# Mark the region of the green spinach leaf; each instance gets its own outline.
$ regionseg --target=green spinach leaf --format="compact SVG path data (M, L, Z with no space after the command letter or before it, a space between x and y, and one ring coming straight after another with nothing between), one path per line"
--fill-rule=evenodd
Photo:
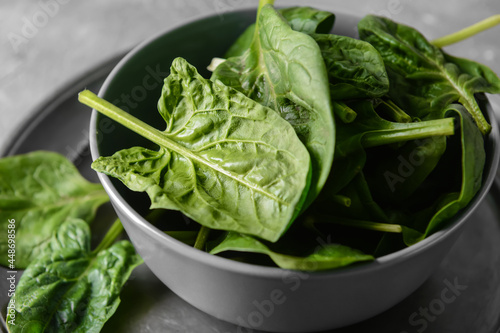
M134 268L142 262L129 241L120 241L109 248L95 253L90 251L90 231L86 222L78 219L68 219L60 228L54 238L49 242L48 249L31 262L21 277L9 306L14 308L16 312L8 314L7 321L15 325L9 324L9 332L74 332L97 333L116 310L120 302L119 293Z
M484 117L473 94L483 92L495 94L500 92L500 78L488 67L472 61L450 56L430 43L424 36L414 29L386 18L368 15L358 23L358 28L361 39L369 42L379 51L385 63L390 80L390 97L411 116L418 117L422 119L435 112L439 112L452 103L457 102L461 103L473 117L477 125L483 134L487 134L491 130L491 126Z
M259 9L254 37L251 46L242 56L229 58L218 66L211 77L213 81L221 80L225 85L235 88L254 100L276 111L293 126L297 134L310 153L312 164L312 177L310 190L304 207L308 206L318 194L326 181L333 159L335 133L327 72L320 50L316 42L308 35L293 30L282 16L271 5L266 5Z
M310 175L310 156L291 126L274 111L253 101L237 91L225 86L220 82L213 82L200 77L195 68L182 59L177 57L172 64L170 77L166 78L159 104L159 110L168 127L162 133L87 91L80 93L80 101L102 112L161 146L158 151L138 147L122 150L109 157L101 157L92 164L93 169L118 178L133 191L147 191L152 203L150 208L162 208L178 210L204 226L215 229L231 230L255 235L274 242L289 226L301 208L303 200L307 194L308 179Z
M310 255L303 257L299 257L275 252L271 250L262 242L250 236L232 232L229 232L221 242L210 251L211 254L217 254L226 251L234 251L258 253L264 254L268 256L280 267L286 269L309 271L317 271L343 267L357 262L374 260L372 256L339 244L331 244L319 245Z
M327 68L328 76L330 84L330 91L331 97L335 100L343 100L357 98L367 98L380 97L386 94L389 89L389 82L382 57L372 45L366 42L349 37L330 34L311 34L312 38L316 41L320 49Z
M335 14L325 11L323 11L309 7L291 7L278 10L278 11L287 21L293 30L309 34L316 33L329 33L333 26L335 18ZM226 58L241 56L251 46L255 31L255 24L253 24L248 27L236 41L228 50L224 56Z
M46 151L38 151L30 153L0 159L0 223L0 265L9 266L8 250L7 224L9 220L15 220L16 246L15 267L19 269L24 268L43 251L52 235L68 217L80 218L89 223L93 220L98 207L110 200L100 184L91 183L84 179L70 161L60 154Z

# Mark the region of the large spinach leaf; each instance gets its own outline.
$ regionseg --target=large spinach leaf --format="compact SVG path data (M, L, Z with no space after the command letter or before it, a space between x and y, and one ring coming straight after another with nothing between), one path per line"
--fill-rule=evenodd
M226 251L234 251L260 253L269 256L280 268L307 271L316 271L337 268L349 265L357 262L373 260L373 257L362 252L339 244L332 244L318 245L316 249L309 255L301 257L284 254L273 251L262 242L250 236L232 232L229 232L221 242L210 251L211 254L217 254Z
M102 112L161 146L157 152L139 147L122 150L109 157L100 157L91 166L96 170L118 178L133 191L146 191L151 199L151 207L179 210L192 219L209 228L231 230L255 235L275 242L287 228L300 209L306 194L311 165L309 154L294 132L293 128L274 111L253 101L237 91L225 86L220 82L212 82L201 77L194 68L183 59L178 58L173 61L170 76L166 78L159 104L159 110L168 125L165 131L159 131L144 123L87 91L81 93L79 97L82 102Z
M10 332L73 332L98 333L116 310L120 302L119 294L133 269L142 262L129 241L121 241L108 248L96 253L90 251L90 229L84 221L77 219L68 219L60 228L48 245L48 249L33 261L24 272L17 286L15 294L8 305L15 309L14 313L9 312L7 319Z
M333 158L334 144L334 126L328 79L325 65L318 45L310 36L293 30L282 16L270 5L266 5L259 9L254 37L251 46L242 56L230 58L219 65L213 73L212 80L219 80L228 86L235 88L254 100L275 110L292 125L311 155L312 167L312 176L311 185L305 206L312 202L323 186L329 172Z
M421 34L416 30L405 25L396 23L386 18L368 15L358 23L358 28L361 39L369 42L379 51L384 61L389 75L391 88L389 94L396 103L414 117L424 118L435 112L439 112L445 108L451 103L458 102L464 106L472 116L483 134L489 133L491 126L484 117L473 94L483 92L496 94L500 92L500 80L496 74L486 66L469 60L452 57L433 45Z
M8 220L15 221L16 245L15 267L19 269L25 268L28 264L42 252L51 236L68 217L80 218L89 223L93 220L97 207L110 200L100 184L90 183L81 176L76 168L63 156L53 152L43 151L38 151L31 153L4 158L0 160L0 221L0 264L5 266L9 265L7 228Z
M309 34L316 33L329 33L334 23L335 18L335 14L325 11L323 11L309 7L291 7L278 10L278 11L287 21L293 30ZM249 26L228 50L224 56L226 58L241 56L246 50L250 48L255 32L255 23Z

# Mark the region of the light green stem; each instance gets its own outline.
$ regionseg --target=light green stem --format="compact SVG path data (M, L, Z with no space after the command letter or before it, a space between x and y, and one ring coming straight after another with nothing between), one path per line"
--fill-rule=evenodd
M338 194L335 194L332 199L333 199L334 202L341 205L342 206L346 207L350 207L352 202L350 198L346 196Z
M260 0L259 3L257 14L257 18L258 16L259 18L260 12L262 8L263 7L268 4L270 5L274 5L275 0Z
M340 120L345 123L350 123L354 121L357 116L357 113L345 104L345 103L337 101L332 101L332 105L335 115L339 117Z
M409 115L400 108L391 100L381 100L381 105L380 103L379 107L382 107L383 111L385 111L387 115L392 121L400 123L409 123L413 120L412 119Z
M386 232L393 233L402 233L402 226L395 224L381 223L362 220L358 220L346 218L332 217L322 216L320 221L328 223L348 226L358 228L376 231Z
M194 246L194 248L198 249L203 251L205 247L206 240L207 240L211 229L207 227L203 226L201 226L201 228L196 239Z
M411 123L397 124L393 130L367 132L363 137L362 141L363 147L372 147L395 143L400 142L425 138L433 136L448 136L454 134L454 125L453 118L446 118L442 119L432 120Z
M468 38L483 31L491 28L499 24L500 24L500 13L489 17L483 20L463 29L451 34L436 39L430 42L437 47L442 47L450 45L458 42Z
M116 239L123 231L124 230L121 221L117 218L106 234L101 242L96 248L93 252L94 253L99 253L99 252L108 248L113 244Z
M259 19L262 8L266 5L274 5L274 0L260 0L258 6L255 26L253 40L252 44L256 43L254 42L260 43L259 39L258 38L259 32L258 34L259 28Z

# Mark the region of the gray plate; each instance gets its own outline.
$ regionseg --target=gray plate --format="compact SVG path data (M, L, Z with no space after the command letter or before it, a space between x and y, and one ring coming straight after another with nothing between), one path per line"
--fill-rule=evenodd
M331 331L331 333L369 332L398 333L425 332L429 333L460 332L488 333L497 331L500 326L500 182L498 177L488 197L472 217L473 223L468 223L462 235L438 269L423 286L402 302L379 316L347 328ZM77 102L77 93L85 88L97 92L105 77L121 57L120 56L95 69L57 93L38 108L3 149L1 155L13 155L41 149L59 152L69 157L78 167L81 173L91 181L97 182L98 178L90 168L91 159L88 147L88 130L91 111ZM216 319L196 309L179 298L160 282L146 266L142 265L136 269L122 291L122 302L116 313L104 327L103 332L158 332L237 333L250 331ZM101 209L93 226L93 233L99 235L114 217L110 206ZM0 304L4 318L7 301L7 269L0 268L3 277L0 281Z

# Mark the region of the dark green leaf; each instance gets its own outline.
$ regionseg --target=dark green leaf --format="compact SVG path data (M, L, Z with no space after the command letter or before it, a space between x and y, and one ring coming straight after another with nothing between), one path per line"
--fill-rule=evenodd
M489 133L491 127L484 117L474 97L475 93L483 92L490 93L500 93L500 79L492 70L485 66L469 60L453 57L446 54L440 49L432 45L424 36L414 29L405 25L396 23L386 18L368 15L358 23L360 38L372 44L380 53L384 60L391 84L391 88L389 94L394 101L412 116L423 118L435 112L440 112L451 103L458 102L464 105L473 118L483 134Z
M215 254L227 251L234 251L260 253L269 256L280 268L307 271L316 271L337 268L349 265L356 262L373 260L372 255L367 255L358 250L352 249L346 246L335 244L331 244L319 245L312 254L304 257L300 257L283 254L272 251L263 243L251 236L230 232L226 236L221 243L211 250L210 254Z
M132 270L142 262L129 241L118 242L110 248L95 255L90 252L90 231L88 225L82 220L71 219L63 224L49 244L48 249L33 261L24 272L17 286L15 294L10 302L10 306L14 306L15 313L8 316L7 321L12 321L16 325L9 325L10 332L73 332L96 333L100 331L104 324L114 313L120 302L119 295L122 287L127 280Z
M422 139L437 136L444 136L453 134L454 130L453 118L405 123L400 123L388 121L380 117L375 110L372 102L368 100L360 100L348 104L357 114L356 119L350 123L345 123L337 122L337 141L335 149L335 154L336 158L332 166L330 175L321 197L334 195L342 188L350 182L364 167L366 160L366 148L396 143L404 142L410 140Z
M178 58L172 64L170 77L166 78L159 104L159 110L167 125L167 129L162 132L136 122L130 128L138 131L160 146L158 152L139 147L119 151L112 156L98 158L91 166L96 170L118 178L133 191L146 191L152 200L151 208L162 208L179 210L194 220L209 228L237 231L255 235L275 242L287 228L298 213L306 194L310 167L309 154L297 137L292 127L274 111L255 102L235 90L203 78L184 59ZM112 106L119 114L124 112Z
M272 7L268 5L261 8L252 45L242 56L230 58L218 66L213 74L212 79L221 81L225 84L238 90L258 102L275 110L294 127L295 131L310 153L312 162L312 176L311 185L305 206L312 202L324 185L332 163L335 137L332 110L327 73L318 45L311 37L303 33L292 30L288 24Z
M0 225L0 264L8 266L8 248L7 225L9 220L15 220L16 248L16 258L15 267L20 269L25 267L45 249L48 240L64 221L69 217L80 218L89 223L93 220L98 207L110 200L100 184L90 183L81 176L76 168L63 156L56 153L45 151L37 151L32 153L4 158L0 160Z
M445 115L454 116L460 125L460 138L459 142L461 155L460 160L461 164L460 168L461 172L461 184L459 192L452 192L443 194L440 199L427 209L417 213L414 219L413 225L408 226L416 230L411 230L403 231L406 243L410 245L422 239L438 230L470 202L481 187L483 170L485 163L485 153L483 136L475 124L471 116L463 106L455 104L444 110Z
M419 189L424 181L435 168L446 150L447 136L434 136L425 139L413 140L408 142L398 149L380 149L373 154L372 159L368 158L366 169L366 173L372 188L375 196L385 203L400 203L406 201L414 193Z
M312 34L313 39L317 42L326 65L330 86L331 97L335 100L343 100L355 98L376 97L380 97L386 94L389 89L389 82L382 57L372 45L366 42L349 37L330 34Z

